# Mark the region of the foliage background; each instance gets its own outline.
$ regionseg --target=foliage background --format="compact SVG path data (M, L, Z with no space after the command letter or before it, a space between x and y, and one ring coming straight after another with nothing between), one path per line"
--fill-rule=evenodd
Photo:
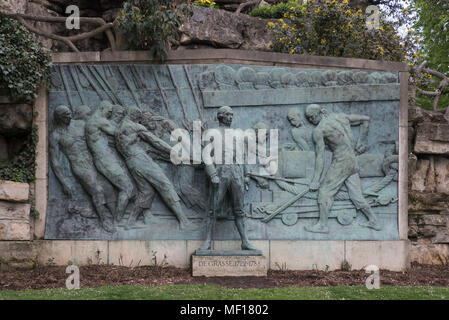
M368 17L361 9L357 11L345 0L341 1L333 0L322 2L317 1L310 1L304 6L291 6L277 22L267 22L275 36L273 50L293 54L307 54L323 56L350 57L368 59L398 61L405 61L407 49L401 41L401 37L397 34L393 24L381 18L379 28L369 28L366 22Z
M165 60L167 53L168 42L179 37L179 30L181 24L183 15L188 14L189 10L189 6L176 6L176 2L169 0L128 0L123 4L123 8L119 13L117 18L119 22L118 27L130 44L130 49L139 50L149 50L154 57L161 60Z
M413 25L416 33L417 40L420 44L417 51L411 60L411 66L417 66L424 60L428 62L427 65L430 69L434 69L443 73L449 76L449 1L431 0L414 0L412 8L416 13L416 18ZM439 80L425 74L419 75L412 74L414 80L420 88L429 91L433 91L439 86ZM416 104L431 111L433 98L418 93L416 97ZM446 87L442 92L438 105L439 109L445 108L449 106L449 87Z

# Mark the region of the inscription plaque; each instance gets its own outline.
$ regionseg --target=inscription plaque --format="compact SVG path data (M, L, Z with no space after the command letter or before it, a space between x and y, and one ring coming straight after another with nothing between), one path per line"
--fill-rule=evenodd
M192 276L204 276L208 277L217 276L267 276L267 262L265 256L204 256L192 255Z

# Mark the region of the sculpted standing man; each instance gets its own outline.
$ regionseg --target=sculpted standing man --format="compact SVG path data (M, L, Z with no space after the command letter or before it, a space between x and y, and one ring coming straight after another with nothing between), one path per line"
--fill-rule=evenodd
M51 134L49 140L50 150L50 161L55 175L62 185L64 192L71 198L73 194L73 189L68 180L63 174L62 168L58 159L60 149L68 158L73 173L87 193L92 197L92 201L99 217L102 227L109 232L114 232L113 218L106 206L105 194L102 186L98 181L98 175L93 163L92 157L88 149L85 138L85 120L72 120L72 112L67 106L61 105L54 109L54 117L55 129Z
M236 226L241 238L242 242L241 246L242 250L257 250L248 240L244 217L244 199L245 185L250 179L244 177L244 167L240 164L213 164L205 164L205 170L211 181L213 190L212 195L212 206L207 227L207 238L199 250L210 250L212 234L216 218L214 213L221 209L222 205L227 193L230 193L235 219ZM225 130L230 128L233 117L233 111L229 106L220 107L217 113L217 117L219 124L218 130L220 131L224 142ZM225 146L223 150L227 147Z
M125 169L120 165L120 161L116 158L115 154L108 144L108 140L107 135L114 136L117 128L110 119L113 113L113 105L107 101L102 101L99 106L98 110L91 116L86 125L86 139L93 156L95 165L99 172L103 174L118 190L117 207L115 213L116 222L119 222L122 218L133 192L133 184Z
M321 233L328 233L328 219L335 195L339 190L344 183L348 190L349 196L355 207L363 212L369 220L365 223L361 223L360 225L377 230L382 230L368 203L362 194L358 166L355 151L359 154L363 153L366 149L364 142L367 136L370 117L362 115L329 113L318 105L312 104L306 108L306 116L309 122L317 126L313 131L313 139L315 146L316 157L314 177L309 187L311 191L318 190L318 204L320 213L320 217L318 223L310 227L305 226L307 231ZM327 145L332 152L332 162L321 185L319 181L324 168L324 161L325 145ZM351 126L357 126L361 125L359 138L355 146L351 129Z
M185 215L182 210L179 197L173 185L164 173L160 166L147 154L140 144L142 140L150 144L155 148L162 152L170 154L171 147L166 143L147 130L145 127L138 123L142 115L140 110L136 107L130 107L116 134L116 143L119 151L125 159L127 165L136 182L138 193L134 209L129 218L127 228L135 226L138 217L146 208L150 208L155 194L155 189L157 191L164 202L178 218L181 230L196 230L198 227L191 223Z

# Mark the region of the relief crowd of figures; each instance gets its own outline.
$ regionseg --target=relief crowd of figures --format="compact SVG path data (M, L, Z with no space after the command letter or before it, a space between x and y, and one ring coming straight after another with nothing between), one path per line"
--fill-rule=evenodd
M248 67L241 67L237 71L228 66L219 66L213 71L202 73L199 80L199 85L202 90L255 90L289 88L309 88L339 86L364 85L398 83L397 74L385 72L370 72L360 71L356 72L344 70L340 71L333 70L319 71L301 71L294 73L288 71L282 68L274 68L269 72L258 72L252 68Z
M154 116L150 113L145 113L136 107L125 108L119 105L113 105L107 101L102 101L96 111L92 112L88 106L80 106L77 110L75 119L68 106L60 105L54 109L54 129L50 136L50 161L54 172L57 178L61 183L64 193L71 198L74 191L70 181L63 173L58 157L60 151L66 155L74 176L91 198L103 228L110 233L115 231L114 221L121 222L130 199L135 195L134 207L125 226L127 228L135 227L138 219L145 209L149 209L157 192L179 221L182 230L194 230L199 227L190 222L182 210L179 197L174 186L162 169L145 150L140 142L145 142L161 153L170 154L171 147L154 133L162 133L148 120ZM105 190L97 177L100 172L118 191L117 206L113 207L106 201ZM108 136L114 137L116 147L126 163L125 169L118 156L110 146ZM161 130L173 129L173 125L170 120L159 117L156 121L161 123ZM153 126L151 131L140 122ZM131 177L135 180L135 191Z
M172 120L143 111L133 106L127 109L122 106L102 100L98 108L94 113L88 106L83 105L77 108L74 116L68 106L60 105L54 109L54 129L50 136L50 157L52 168L66 195L71 199L74 191L70 181L64 174L58 158L60 151L66 155L74 176L91 198L103 229L109 232L114 232L116 223L128 229L138 227L138 219L146 209L150 209L156 192L179 221L181 230L196 230L202 227L191 223L181 208L181 200L175 187L155 160L143 145L145 143L152 147L162 158L169 158L171 146L162 139L165 134L169 134L176 126ZM313 104L306 107L305 116L310 123L316 126L312 133L313 141L316 157L314 175L308 188L310 192L318 191L317 199L319 210L319 222L312 227L305 227L308 232L329 233L327 222L334 198L344 183L348 192L348 199L369 218L363 226L377 230L381 228L362 192L356 155L366 152L365 140L367 136L370 118L363 115L335 113L329 113L322 107ZM244 192L250 176L256 181L258 187L264 188L268 186L264 178L249 174L242 166L235 164L217 165L205 165L205 171L211 182L214 190L207 226L207 238L203 250L210 246L211 231L215 220L215 212L222 207L225 195L230 195L237 228L242 239L242 249L254 249L247 239L244 218ZM299 108L290 108L286 116L292 126L291 135L294 142L283 146L287 150L312 150L308 142L310 134L305 127ZM118 191L116 205L112 206L106 199L105 190L97 177L101 173ZM229 107L218 108L217 117L220 129L230 128L234 111ZM324 167L324 150L325 144L332 153L332 164L323 177ZM127 206L134 197L134 205L126 223L122 222ZM357 141L352 137L351 126L360 126L361 130ZM266 124L258 123L253 127L256 131L261 128L266 129ZM108 142L112 136L120 156Z

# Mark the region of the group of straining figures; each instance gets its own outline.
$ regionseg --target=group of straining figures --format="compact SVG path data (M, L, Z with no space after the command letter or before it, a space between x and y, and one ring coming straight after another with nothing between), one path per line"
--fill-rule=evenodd
M54 173L62 185L63 191L71 198L73 194L73 187L68 179L63 174L62 168L58 159L60 149L69 160L72 172L84 189L90 196L103 228L110 233L115 231L114 221L121 222L129 202L133 195L134 186L128 171L134 179L137 191L133 209L125 227L130 228L134 227L143 211L150 208L156 192L175 215L179 221L181 230L194 230L199 227L190 222L182 210L179 197L173 185L161 168L150 156L142 146L141 141L148 143L156 150L162 153L169 154L172 147L157 136L140 123L142 118L142 111L136 107L131 107L127 110L119 105L113 105L107 101L102 101L96 111L92 113L88 106L80 106L77 111L78 115L74 120L72 112L67 106L61 105L54 109L54 129L50 136L50 159ZM106 200L105 191L98 178L98 171L118 190L117 205L113 208ZM108 136L114 137L116 146L126 164L125 169L119 158L109 145Z
M65 178L59 159L59 151L63 152L69 161L73 174L91 198L103 228L109 232L114 232L115 228L114 220L118 222L122 220L129 202L133 195L134 186L128 171L134 179L137 191L134 207L124 227L133 228L143 211L150 208L156 192L178 220L182 230L197 230L200 226L193 224L183 212L178 195L173 185L162 169L143 148L141 142L145 142L164 154L170 154L171 146L141 123L142 111L136 107L125 108L119 105L113 105L107 101L102 101L96 111L92 113L88 106L80 106L77 111L78 115L75 120L69 107L61 105L54 109L54 129L50 136L50 160L54 173L62 185L64 193L71 197L74 191L69 179ZM315 174L309 187L310 191L319 190L318 201L320 216L318 223L305 229L311 232L328 233L328 219L334 196L344 183L347 187L352 203L365 214L368 219L364 226L380 231L380 227L366 200L362 194L356 157L356 153L362 153L365 147L363 143L368 131L369 116L329 113L318 105L312 104L306 108L305 116L316 128L312 131L316 154ZM206 240L200 249L207 250L211 248L211 241L215 220L214 212L220 209L227 194L229 194L235 218L235 224L242 240L242 249L249 250L256 249L248 240L244 217L244 199L245 185L249 182L242 165L236 164L205 165L205 171L210 180L213 190L209 219L206 225ZM104 188L98 179L98 171L118 190L117 205L113 208L106 200ZM232 108L224 106L218 109L217 116L220 131L231 127L233 116ZM324 178L320 179L324 168L324 148L326 144L333 153L331 165ZM123 167L119 158L109 145L108 136L114 137L117 149L123 158L127 168ZM350 126L361 125L361 131L358 141L354 143ZM289 115L290 122L296 127L295 115Z

